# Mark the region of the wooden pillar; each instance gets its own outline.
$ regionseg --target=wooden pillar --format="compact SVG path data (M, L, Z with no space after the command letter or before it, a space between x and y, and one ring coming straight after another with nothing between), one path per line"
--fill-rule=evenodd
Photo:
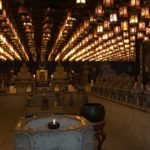
M143 85L144 85L148 82L150 74L150 53L149 48L150 50L150 45L149 43L145 43L141 40L137 40L136 43L136 59L135 72L136 76L139 75L141 75L143 79ZM146 68L147 65L148 71Z
M141 40L137 40L136 43L136 59L135 72L136 76L141 75L143 79L144 82L144 56L143 45L143 41Z
M148 81L149 79L150 81L149 75L150 77L150 50L149 52L150 47L150 43L143 43L143 72L144 86Z

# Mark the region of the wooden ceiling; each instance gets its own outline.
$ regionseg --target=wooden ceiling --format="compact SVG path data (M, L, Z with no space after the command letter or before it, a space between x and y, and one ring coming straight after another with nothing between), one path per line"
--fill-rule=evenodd
M62 61L96 61L135 61L135 55L136 51L135 47L136 41L142 37L142 41L149 42L150 40L150 13L143 15L143 8L146 14L145 7L150 11L150 0L141 0L139 6L138 5L139 0L86 0L86 4L76 4L76 0L6 0L2 0L5 9L10 20L13 24L14 28L17 33L17 39L14 34L11 34L13 39L18 40L21 48L18 45L16 52L20 54L21 58L15 54L15 49L11 53L11 48L3 36L1 37L3 46L0 50L0 54L5 50L10 49L10 51L7 57L11 54L16 59L24 60L43 61L51 60ZM9 27L9 31L1 25L0 28L1 32L8 38L8 33L14 31L6 18L2 21ZM127 15L120 15L120 7L125 6L127 11ZM102 9L101 14L96 14L95 9L98 5ZM73 23L71 25L66 21L69 13L71 14L70 18ZM98 27L102 26L103 30L102 33L98 33ZM104 2L112 2L112 5L107 6ZM127 29L121 26L125 23L128 27ZM61 28L62 30L65 24L65 29L61 34ZM109 28L104 25L108 24ZM23 53L22 47L25 49ZM8 31L6 36L5 31ZM110 19L117 19L116 21ZM6 55L5 52L2 57ZM137 16L137 22L135 21ZM141 27L139 21L142 25ZM11 46L12 41L10 41Z
M78 19L75 24L73 29L71 31L68 36L68 39L76 28L77 27L82 23L85 18L89 17L90 13L94 12L95 5L97 4L97 0L88 0L85 7L80 8L82 7L77 7L76 2L76 0L25 0L4 0L3 2L6 9L12 22L14 23L16 29L20 36L20 38L24 46L27 53L30 57L31 60L31 54L29 48L27 38L19 15L18 12L19 7L23 5L24 6L26 7L29 13L32 18L33 24L35 45L35 49L37 54L37 59L40 59L41 48L42 40L43 29L44 21L44 17L46 16L46 12L47 8L54 9L54 12L51 14L49 16L52 22L51 37L48 43L46 54L46 58L48 58L48 55L52 49L53 46L59 33L60 29L63 24L68 11L70 11L74 17L78 18Z

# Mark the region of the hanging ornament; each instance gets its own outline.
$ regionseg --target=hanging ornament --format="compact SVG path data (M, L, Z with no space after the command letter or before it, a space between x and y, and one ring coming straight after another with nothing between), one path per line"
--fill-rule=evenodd
M128 21L122 21L121 24L121 29L124 31L128 31Z
M119 9L119 16L122 17L127 18L128 16L128 9L126 5L122 6L120 6Z
M110 21L108 20L104 20L103 24L104 30L110 30Z
M146 19L150 18L150 7L149 6L145 6L141 8L141 16L142 18L146 18Z
M103 24L98 24L97 29L97 33L102 34L103 34L103 29L104 31Z
M137 28L135 27L130 27L130 33L131 35L136 34L137 30Z
M110 23L116 23L118 21L117 14L115 13L111 13L110 16Z
M140 21L139 24L139 28L138 26L139 30L140 31L145 31L146 27L146 25L144 21Z
M114 0L103 0L103 5L106 7L112 7L114 4Z
M79 4L85 4L86 2L86 0L76 0L76 3Z
M95 14L98 16L103 16L104 12L103 10L103 6L99 4L95 9Z
M132 14L130 17L130 22L129 20L130 24L137 24L138 22L138 15L136 14Z
M140 7L140 0L131 0L130 3L131 7L136 7L136 8Z

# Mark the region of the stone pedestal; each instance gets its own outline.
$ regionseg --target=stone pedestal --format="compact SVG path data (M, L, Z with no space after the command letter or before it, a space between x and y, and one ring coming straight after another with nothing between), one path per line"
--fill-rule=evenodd
M60 90L57 90L57 92L60 91L67 91L68 87L68 83L67 74L64 70L62 65L59 63L58 62L56 69L54 73L54 77L52 81L51 80L52 86L51 87L53 91L57 88L58 89Z
M29 70L24 62L22 67L21 67L20 71L17 75L15 83L16 91L18 93L23 93L27 92L27 88L30 86L31 88L34 84L34 81L30 72L29 71Z
M14 137L15 150L21 150L19 149L30 150L58 150L56 149L63 150L93 150L94 146L93 140L94 138L94 133L92 125L85 119L82 117L77 116L61 115L57 115L59 116L35 117L28 119L23 119L19 121L18 121L15 132ZM48 129L48 122L50 122L55 118L56 122L60 122L60 126L59 129Z

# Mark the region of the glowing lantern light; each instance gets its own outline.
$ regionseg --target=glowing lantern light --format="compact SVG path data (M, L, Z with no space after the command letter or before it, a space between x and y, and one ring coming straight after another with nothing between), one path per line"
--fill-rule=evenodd
M0 0L0 10L2 10L3 9L2 0Z
M131 15L130 18L130 24L137 24L138 22L138 16L136 15Z
M112 13L111 15L110 13L110 22L113 23L117 22L118 20L117 18L117 14L116 13Z
M131 35L136 34L137 30L137 28L135 27L130 27L130 34L133 34Z
M130 3L131 6L134 7L140 7L140 0L131 0Z
M143 39L144 37L144 33L142 32L138 32L137 37L137 39Z
M102 16L104 12L103 13L103 9L102 5L98 5L95 10L95 14L98 16Z
M97 32L99 33L103 33L103 25L101 24L100 23L97 27Z
M114 0L103 0L103 5L106 7L110 7L114 5Z
M146 7L142 7L141 10L141 17L146 18L150 18L150 7L148 6L144 6Z
M114 32L115 34L119 34L121 30L120 27L121 26L118 26L114 27Z
M146 27L146 25L144 21L140 21L139 24L139 31L145 31Z
M79 4L85 4L86 2L86 0L76 0L76 3Z
M104 30L110 30L110 21L109 20L106 20L103 22Z
M150 40L149 36L145 36L143 40L145 42L150 42Z
M123 36L124 38L128 38L129 37L129 33L127 32L123 32Z
M128 29L128 21L122 21L121 23L121 27L123 31L127 31Z
M119 9L119 15L122 17L128 17L128 11L127 6L121 6Z
M146 35L150 35L150 27L149 25L146 29Z
M131 36L130 39L130 41L134 42L136 40L136 36Z

